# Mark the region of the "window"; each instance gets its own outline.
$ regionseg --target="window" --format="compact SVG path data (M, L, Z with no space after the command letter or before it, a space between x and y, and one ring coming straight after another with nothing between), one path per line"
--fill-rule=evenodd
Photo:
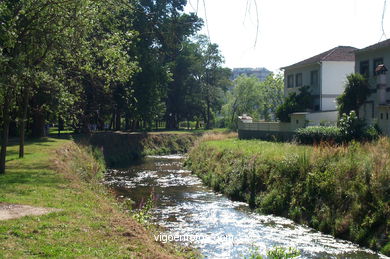
M369 76L369 61L367 60L365 61L361 61L360 64L360 68L359 73L366 77L367 79Z
M292 75L288 75L287 78L287 88L293 88L294 86L294 76Z
M299 73L295 75L295 86L297 87L301 87L302 85L302 73Z
M376 58L375 60L374 58L373 66L374 64L373 69L373 74L376 75L378 74L375 72L375 71L378 65L384 64L383 63L383 58Z
M318 85L318 72L316 69L315 71L311 71L310 78L311 86L313 87L317 87Z

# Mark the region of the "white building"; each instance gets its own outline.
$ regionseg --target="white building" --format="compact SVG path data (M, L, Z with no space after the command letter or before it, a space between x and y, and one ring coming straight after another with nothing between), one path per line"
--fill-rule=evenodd
M252 76L256 77L261 81L265 81L265 80L271 72L267 69L262 67L260 68L233 68L232 73L232 80L236 79L237 77L241 75Z
M313 111L337 111L336 97L343 93L347 74L354 73L355 59L354 52L357 48L346 46L339 46L332 49L294 64L289 66L283 67L285 82L284 92L286 97L292 92L298 92L300 87L305 86L309 86L314 100L314 106L310 108Z

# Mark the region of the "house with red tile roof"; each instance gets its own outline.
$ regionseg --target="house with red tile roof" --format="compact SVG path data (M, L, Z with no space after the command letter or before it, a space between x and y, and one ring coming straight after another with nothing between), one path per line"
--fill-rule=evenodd
M336 97L343 93L346 77L349 74L354 73L355 63L355 56L354 52L358 49L348 46L339 46L291 65L283 67L284 73L285 83L284 92L286 97L292 92L298 92L300 87L305 86L309 86L314 100L314 106L309 110L318 112L321 111L333 111L337 110Z

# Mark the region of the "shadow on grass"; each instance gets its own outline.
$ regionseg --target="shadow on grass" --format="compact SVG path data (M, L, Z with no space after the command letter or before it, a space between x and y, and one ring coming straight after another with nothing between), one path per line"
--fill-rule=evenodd
M35 186L40 185L50 185L58 183L60 181L58 177L47 169L39 166L34 166L22 170L18 170L13 168L9 170L6 174L0 176L0 183L1 189L9 185L18 184L30 184ZM36 169L40 169L39 171Z

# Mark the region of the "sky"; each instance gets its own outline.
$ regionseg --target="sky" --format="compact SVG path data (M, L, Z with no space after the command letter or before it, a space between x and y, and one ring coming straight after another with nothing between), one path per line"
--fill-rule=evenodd
M232 68L239 67L265 67L270 70L276 72L282 67L295 63L338 46L352 46L358 48L363 48L383 40L390 38L390 1L380 0L188 0L185 12L195 12L205 21L205 25L201 33L209 36L211 41L218 44L222 54L225 58L225 66ZM386 6L383 21L385 36L382 32L382 16L384 7ZM256 13L256 3L258 12Z

